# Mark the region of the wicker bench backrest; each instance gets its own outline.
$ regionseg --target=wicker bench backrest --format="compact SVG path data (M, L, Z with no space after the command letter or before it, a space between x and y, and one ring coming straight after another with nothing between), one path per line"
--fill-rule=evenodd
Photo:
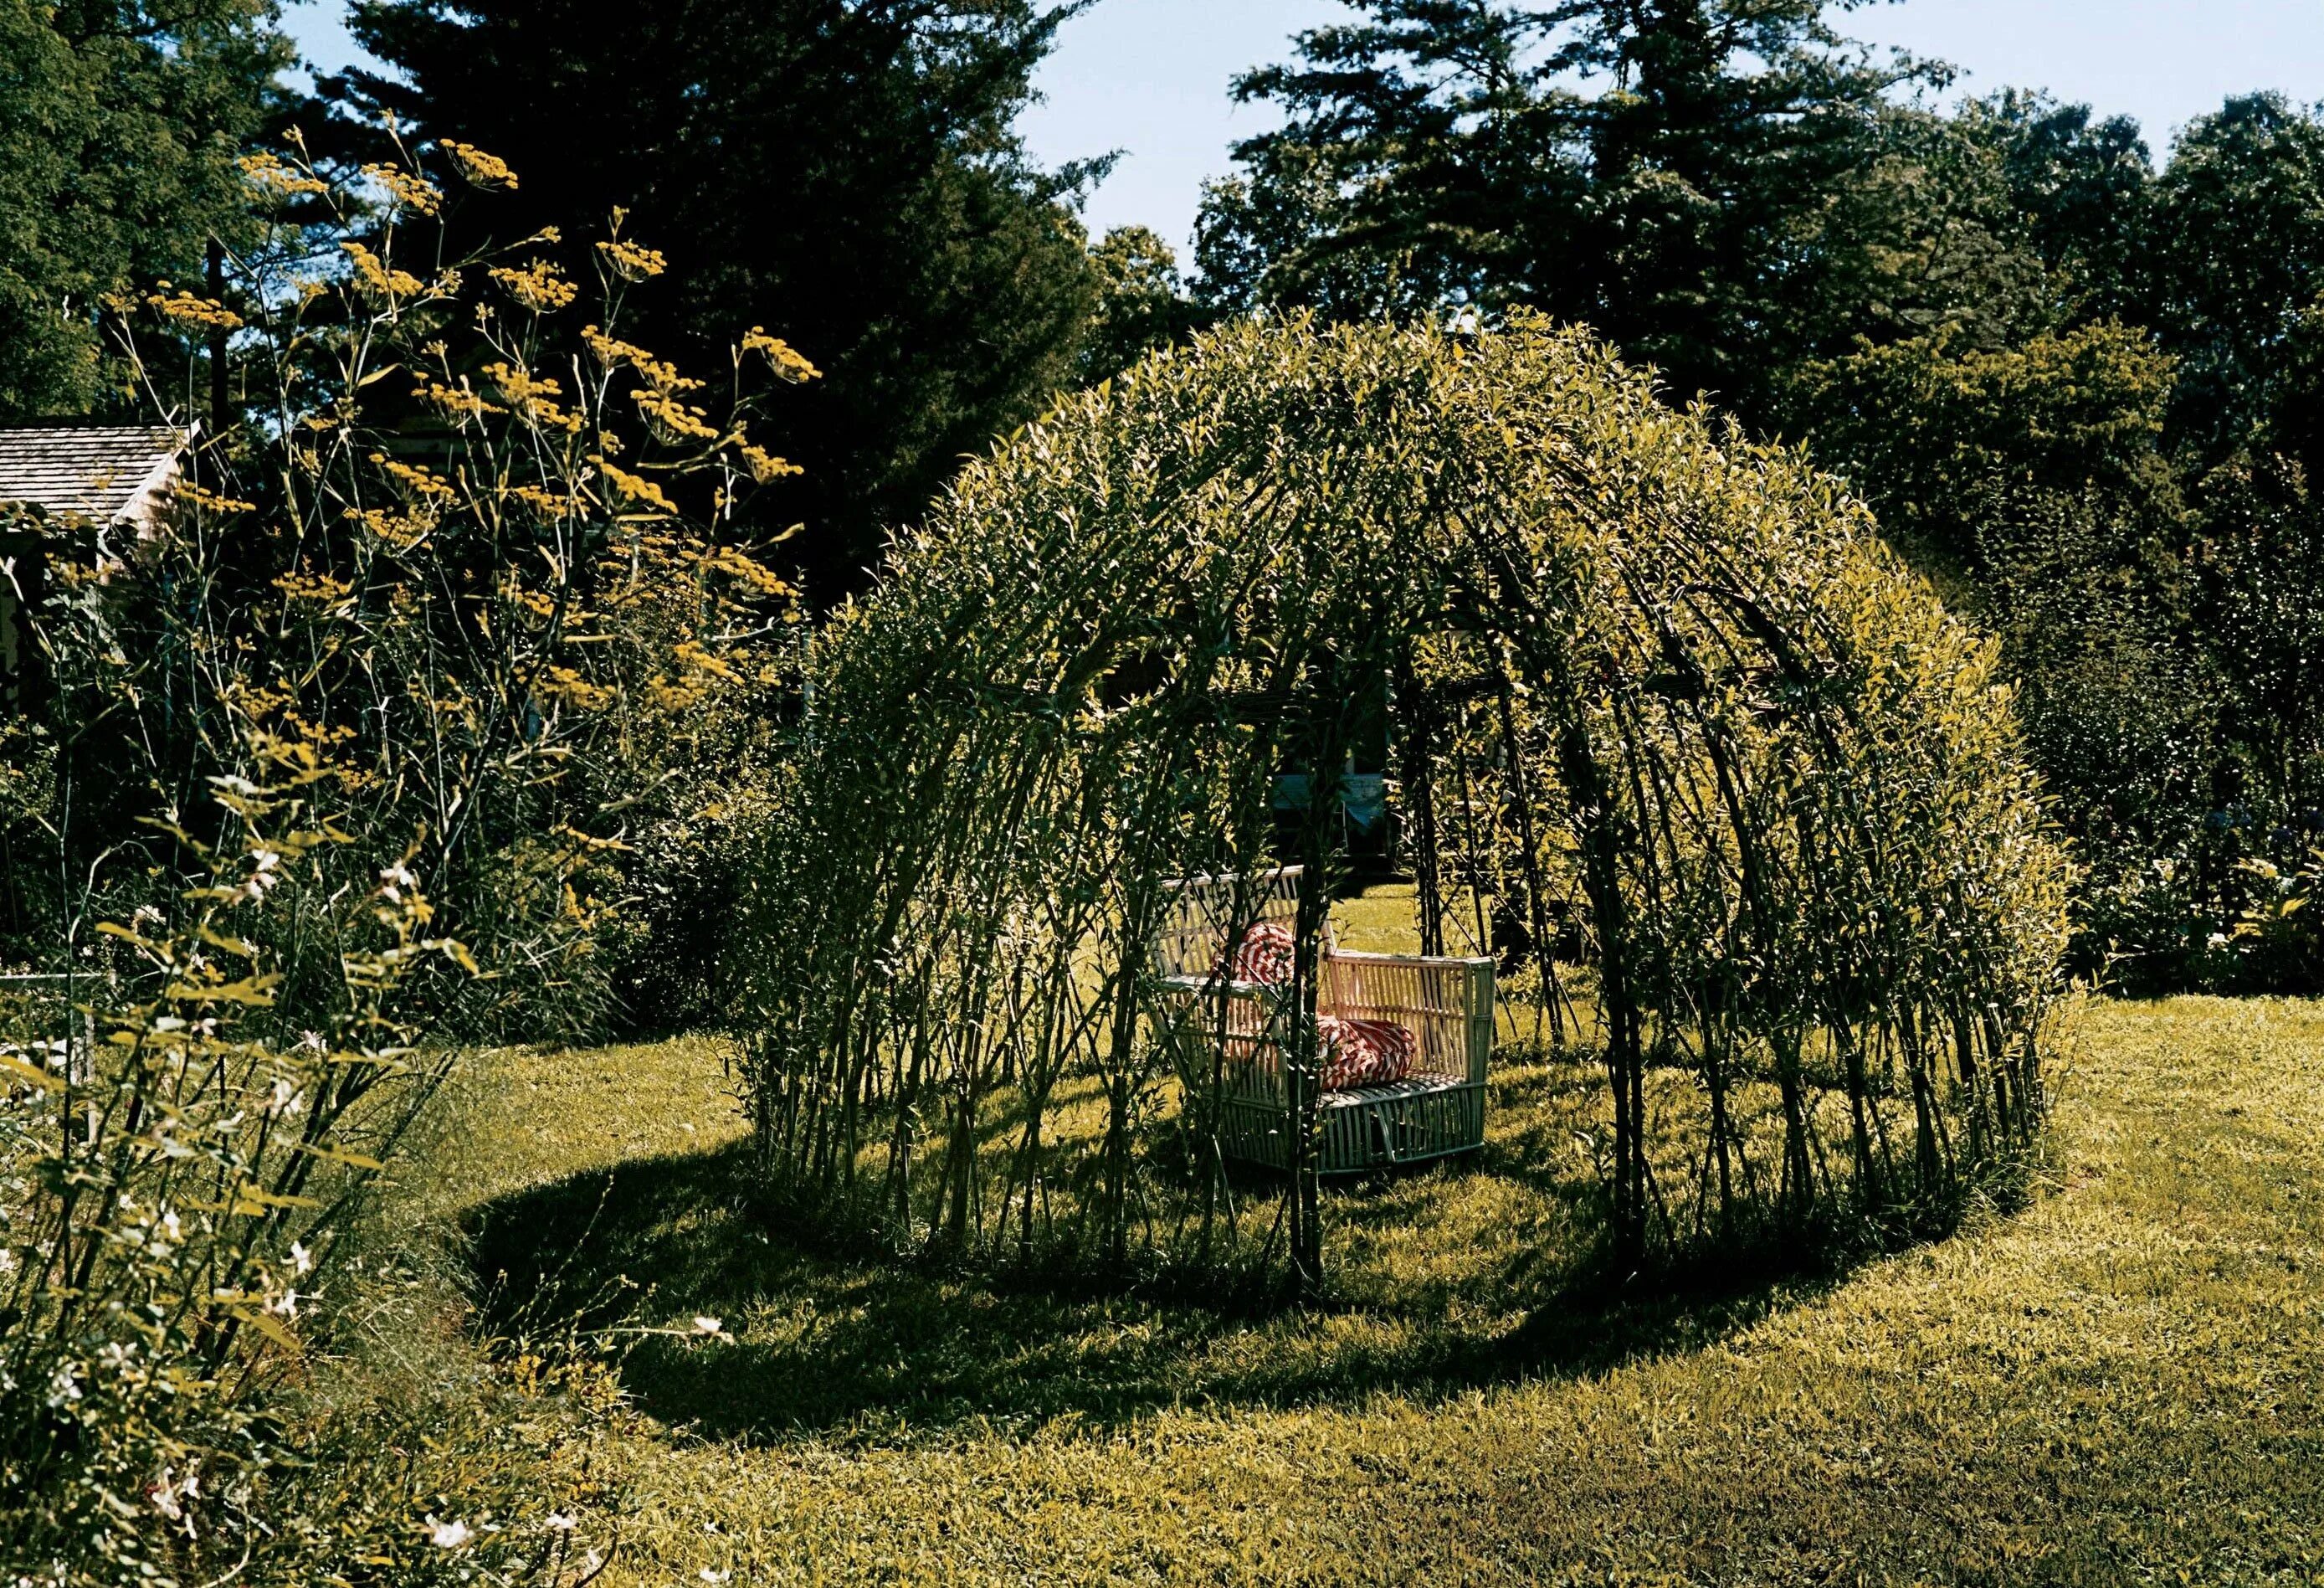
M1165 978L1211 978L1229 957L1231 949L1251 927L1265 920L1296 930L1302 867L1289 866L1252 872L1185 878L1164 882L1167 896L1155 945L1155 971ZM1331 948L1328 922L1324 948Z

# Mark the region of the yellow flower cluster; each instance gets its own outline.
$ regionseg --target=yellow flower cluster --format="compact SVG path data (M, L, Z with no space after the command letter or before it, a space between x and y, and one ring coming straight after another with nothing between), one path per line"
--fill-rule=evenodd
M613 691L588 679L569 666L554 666L548 668L537 685L538 691L548 699L586 711L600 709L613 699Z
M593 358L607 371L626 363L659 392L674 393L700 388L704 383L680 374L674 364L660 360L638 346L608 336L594 325L583 328L582 340Z
M522 368L504 362L494 362L484 371L503 400L528 422L541 429L577 434L583 427L581 416L564 408L557 399L562 396L561 384L552 377L536 376Z
M410 499L417 501L429 499L448 500L456 494L451 484L422 466L409 464L375 450L369 457L369 461L392 479Z
M355 284L366 295L392 300L417 295L424 290L424 284L416 277L403 271L387 266L375 253L362 244L351 241L342 241L338 246L347 254L353 267Z
M668 265L665 257L659 251L616 239L599 242L595 245L613 272L625 281L639 282L663 273Z
M352 584L326 573L294 571L279 577L272 582L274 587L282 592L288 600L311 602L326 606L334 606L350 596Z
M536 259L519 268L493 266L489 275L515 300L535 314L552 312L571 304L577 293L577 287L564 278L552 263Z
M758 595L764 597L779 597L793 594L792 586L762 565L735 547L719 547L711 552L705 563L707 571L724 574L749 586Z
M581 503L571 495L561 495L528 482L510 487L504 494L548 519L559 521L578 512Z
M674 396L652 388L640 388L630 392L651 431L665 444L676 445L688 439L716 441L723 433L708 422L706 410L684 404Z
M194 482L181 480L174 489L173 499L180 505L209 513L226 514L247 512L254 510L255 503L229 497L209 490Z
M357 733L348 723L326 727L300 712L297 690L282 687L255 687L238 679L224 690L227 706L244 721L251 752L270 765L283 789L300 788L327 779L336 780L343 791L354 791L372 780L361 769L333 754L334 748L346 745ZM316 841L328 841L337 836L328 827L303 841L286 834L276 840L282 855L294 859ZM327 577L319 582L324 587L337 586L337 596L303 588L291 594L294 598L312 598L337 605L350 587Z
M709 674L729 682L739 682L739 677L728 663L694 640L680 642L675 648L675 656L688 668L696 671Z
M516 173L505 162L471 144L453 140L442 140L439 145L461 177L474 186L488 189L515 189L520 184Z
M801 467L755 445L746 444L740 447L740 451L754 480L761 484L767 484L775 479L805 472Z
M515 586L509 593L512 604L545 621L555 614L557 607L556 600L545 592Z
M506 411L486 402L469 387L464 375L456 387L424 378L413 388L412 396L434 409L455 427L463 427L487 415Z
M742 341L744 353L757 353L764 356L775 375L788 383L799 383L819 377L820 371L782 339L767 334L762 327L753 327Z
M394 512L379 509L351 510L345 514L347 519L361 525L397 551L409 551L420 544L434 528L433 518L424 515Z
M651 508L662 513L675 513L676 507L659 486L651 481L620 468L600 455L591 458L607 482L620 497L632 503Z
M170 296L171 282L161 282L156 284L161 290L148 295L147 302L165 318L180 324L230 331L240 328L244 323L241 317L217 300L197 297L181 288Z
M328 183L306 171L289 166L272 153L257 152L242 157L238 163L245 180L263 197L281 198L324 193L329 190Z
M442 198L441 189L416 174L392 165L375 163L363 166L363 174L386 191L395 208L431 217L438 212Z

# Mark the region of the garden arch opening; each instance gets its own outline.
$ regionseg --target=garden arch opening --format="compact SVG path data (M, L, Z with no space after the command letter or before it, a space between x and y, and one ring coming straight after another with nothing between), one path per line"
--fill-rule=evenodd
M2041 1052L2064 931L2065 862L2048 836L1989 644L1955 621L1881 544L1864 510L1790 450L1754 445L1703 411L1675 411L1587 334L1520 316L1497 329L1237 325L1071 399L968 467L922 528L898 540L879 587L816 639L802 749L752 877L742 1073L765 1172L917 1245L1315 1267L1323 1214L1309 1131L1278 1180L1231 1173L1219 1134L1223 1079L1173 1060L1155 946L1179 882L1302 865L1282 1062L1313 1076L1319 961L1344 848L1330 791L1363 740L1382 747L1424 952L1524 945L1504 1000L1529 1012L1502 1029L1603 1071L1606 1237L1620 1260L1836 1226L1924 1229L2022 1158L2043 1115ZM1277 812L1286 775L1311 791L1288 824Z

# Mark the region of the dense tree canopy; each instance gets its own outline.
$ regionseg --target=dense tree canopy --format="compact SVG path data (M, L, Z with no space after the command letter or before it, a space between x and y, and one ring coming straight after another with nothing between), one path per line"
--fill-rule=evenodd
M1199 305L1191 301L1173 249L1154 231L1140 225L1114 227L1090 250L1100 289L1098 303L1079 353L1079 371L1085 383L1102 381L1128 367L1146 353L1185 338L1208 318Z
M2143 316L2182 360L2177 420L2189 439L2215 456L2245 444L2277 405L2295 356L2299 321L2324 290L2324 122L2272 94L2234 98L2219 112L2184 128L2153 188L2146 226L2150 278L2144 284Z
M1364 21L1303 34L1300 62L1246 75L1237 93L1279 102L1288 125L1238 147L1245 174L1213 188L1201 254L1210 288L1230 302L1312 305L1340 315L1403 310L1449 300L1491 306L1520 302L1590 324L1663 371L1679 391L1756 392L1765 369L1797 355L1800 339L1832 323L1824 299L1883 297L1895 316L1943 291L1942 274L1872 252L1890 239L1867 225L1892 197L1868 182L1899 134L1888 107L1891 90L1936 72L1906 58L1877 64L1828 27L1817 0L1668 0L1651 6L1513 6L1492 0L1379 0Z
M363 0L355 9L356 36L401 78L355 71L330 90L344 108L392 115L407 134L460 139L506 159L521 175L511 223L594 235L615 206L629 209L631 232L668 257L670 302L637 333L655 351L707 356L751 324L781 329L828 377L781 417L789 453L807 471L781 511L814 521L820 533L806 538L825 586L853 583L888 525L914 516L961 456L1024 419L1072 375L1074 350L1097 288L1070 200L1084 173L1039 171L1026 158L1011 127L1065 8L1021 0L682 0L644 8L597 0Z
M1365 0L1361 20L1300 35L1297 60L1246 75L1238 91L1280 105L1285 126L1238 146L1239 173L1210 189L1199 244L1203 291L1222 310L1309 306L1338 317L1528 304L1598 328L1681 395L1704 391L1759 434L1799 437L1862 491L1922 569L2002 635L2038 760L2089 862L2087 964L2119 949L2150 985L2232 976L2249 883L2324 836L2324 699L2307 686L2320 634L2311 549L2324 541L2310 489L2324 441L2324 121L2272 94L2237 97L2184 128L2159 172L2135 123L2016 89L1941 112L1922 91L1945 83L1946 69L1851 45L1809 0L1521 5L1504 0Z
M83 411L106 395L97 319L107 295L149 290L158 277L198 281L209 239L234 240L247 230L236 161L269 115L275 76L292 59L269 0L69 0L58 5L11 0L0 5L0 416Z

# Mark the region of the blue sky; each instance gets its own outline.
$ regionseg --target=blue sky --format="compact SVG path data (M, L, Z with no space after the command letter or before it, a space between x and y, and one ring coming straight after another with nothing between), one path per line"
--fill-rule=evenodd
M1844 30L1866 41L1945 59L1964 69L1963 91L1983 92L2006 86L2047 88L2059 97L2137 117L2160 154L2171 128L2215 107L2230 93L2273 88L2304 102L2324 99L2324 0L1905 0L1866 6L1840 20ZM1115 173L1091 198L1086 216L1094 232L1129 222L1147 224L1180 245L1190 235L1203 180L1229 168L1228 145L1270 125L1267 107L1234 106L1227 84L1238 70L1286 57L1296 32L1347 14L1334 0L1103 0L1068 24L1039 81L1044 98L1020 123L1031 152L1047 164L1121 150ZM337 0L302 0L288 8L288 23L312 60L328 69L351 57Z

